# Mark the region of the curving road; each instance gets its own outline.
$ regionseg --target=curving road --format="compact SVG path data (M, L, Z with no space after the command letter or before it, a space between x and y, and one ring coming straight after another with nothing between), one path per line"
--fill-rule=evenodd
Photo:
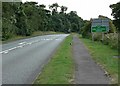
M43 66L47 63L50 58L50 57L54 52L58 46L65 38L69 34L60 34L58 35L51 35L39 36L26 39L24 39L13 42L7 44L3 44L2 47L2 51L0 51L0 54L2 54L2 84L31 84L33 82L40 72Z

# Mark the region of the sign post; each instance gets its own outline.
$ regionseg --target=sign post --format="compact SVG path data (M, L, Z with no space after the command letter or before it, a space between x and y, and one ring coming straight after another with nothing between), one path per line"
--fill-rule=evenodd
M94 33L92 31L92 41L94 41Z
M94 33L98 33L96 32L102 33L102 40L104 40L104 34L105 32L109 32L109 19L101 19L97 18L99 19L92 19L91 34L92 32L92 39L94 42Z

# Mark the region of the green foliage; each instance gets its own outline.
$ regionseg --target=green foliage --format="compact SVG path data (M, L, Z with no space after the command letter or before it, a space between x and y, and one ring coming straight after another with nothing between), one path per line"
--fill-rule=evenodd
M90 38L91 36L91 22L90 21L86 21L85 25L81 28L81 31L82 37L86 38Z
M75 11L71 11L70 13L66 13L67 9L67 7L65 6L60 6L56 3L54 3L48 7L52 10L51 11L46 9L44 4L40 5L37 4L39 3L33 2L24 2L26 3L18 2L4 2L3 5L2 19L3 25L3 39L6 40L12 37L12 35L27 36L29 36L33 34L34 32L39 31L49 31L62 32L67 33L71 31L75 32L79 32L79 31L83 24L83 19L79 17ZM60 10L62 11L58 12L58 8L62 9Z
M70 21L71 24L71 28L70 28L72 32L76 32L79 33L81 28L82 27L84 23L82 18L78 16L76 11L72 11L66 15L69 15L67 16L69 21Z
M94 35L94 41L103 41L102 38L102 33L93 33Z
M120 2L118 2L118 3L110 5L110 7L112 10L112 14L114 18L115 18L114 23L117 27L120 32Z
M58 3L54 3L48 7L52 10L52 15L54 15L59 12L57 10L59 6Z
M118 32L117 31L117 29L113 23L112 19L111 21L110 19L109 25L110 29L110 33Z
M13 37L15 33L16 28L17 29L19 29L10 22L12 21L6 21L8 20L4 19L1 21L3 22L2 25L2 39L3 41Z
M111 34L106 34L104 38L103 43L110 46L110 47L114 49L118 49L118 33L109 33Z
M72 26L72 30L70 31L74 32L78 31L78 27L77 24L73 23L72 22L71 28Z
M61 12L59 13L65 13L67 11L67 7L63 6L59 7L61 8Z
M16 3L16 4L14 3L9 3L11 2L7 3L9 2L3 2L3 3L2 7L3 5L2 10L3 8L2 15L2 40L6 40L12 37L16 34L16 30L19 29L15 26L16 20L15 16L16 8L15 10L17 4L19 7L19 5L21 3Z
M114 25L112 19L111 21L108 17L101 15L99 15L99 18L102 19L107 19L105 18L109 19L109 30L110 28L109 32L103 34L101 33L93 33L94 37L94 41L101 41L103 44L108 45L112 48L117 49L118 49L118 35L116 26ZM92 38L91 27L91 22L89 21L84 21L85 23L83 27L82 26L81 31L82 37L86 38L90 38L91 39ZM104 39L103 40L102 35L104 35Z

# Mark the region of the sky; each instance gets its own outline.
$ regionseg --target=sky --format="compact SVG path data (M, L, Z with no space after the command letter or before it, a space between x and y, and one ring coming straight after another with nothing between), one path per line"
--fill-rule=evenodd
M98 18L99 15L107 16L109 18L113 19L113 16L111 16L112 11L110 7L108 7L112 4L117 4L115 3L119 2L119 0L22 0L22 2L29 1L34 1L40 3L38 4L43 4L47 6L48 9L48 5L50 5L54 3L58 3L61 7L62 5L68 7L67 13L71 11L76 11L78 15L79 16L85 20L90 20L92 18Z

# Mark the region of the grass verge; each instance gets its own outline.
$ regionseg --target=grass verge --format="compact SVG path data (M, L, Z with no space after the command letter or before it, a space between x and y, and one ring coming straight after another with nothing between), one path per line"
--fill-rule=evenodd
M45 67L44 67L42 72L38 77L34 83L35 84L67 84L71 83L71 81L73 77L74 66L72 56L72 46L70 44L72 41L72 37L71 35L67 37L61 44L57 50L55 54Z
M118 55L118 51L110 48L109 46L105 45L100 42L98 42L94 41L96 42L91 41L93 40L87 39L80 37L80 38L84 43L86 47L87 47L90 52L90 53L95 61L101 65L102 65L102 68L103 66L108 73L109 73L112 78L111 83L114 84L118 83L118 58L114 58L114 56Z

